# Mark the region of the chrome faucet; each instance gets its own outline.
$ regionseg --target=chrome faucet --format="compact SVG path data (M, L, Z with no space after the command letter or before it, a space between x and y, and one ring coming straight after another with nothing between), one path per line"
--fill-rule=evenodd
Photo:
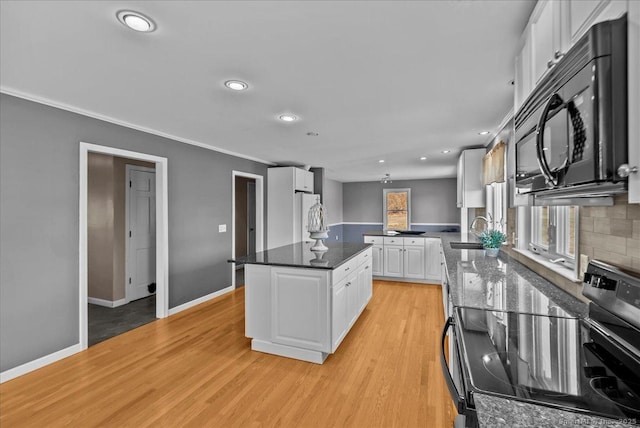
M490 214L488 214L489 219L483 216L477 216L473 219L469 229L470 230L473 232L475 232L474 228L477 221L480 220L484 220L487 225L487 227L488 229L491 221L492 223L492 218Z

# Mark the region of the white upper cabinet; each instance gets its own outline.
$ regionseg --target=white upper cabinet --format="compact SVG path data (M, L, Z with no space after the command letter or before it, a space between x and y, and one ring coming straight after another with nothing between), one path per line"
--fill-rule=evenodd
M457 206L467 208L484 207L485 204L484 189L482 182L482 159L486 152L485 148L464 150L461 154L458 161L457 178Z
M565 17L562 12L564 8L562 2L558 0L548 0L544 1L539 1L531 16L530 23L530 39L532 59L532 81L537 84L541 79L555 64L567 50L568 45L566 33L566 26L562 24Z
M527 31L523 37L522 47L515 60L514 95L514 107L516 111L523 103L526 98L532 90L531 65L531 52L530 37L525 37L530 29L528 26Z
M569 34L571 45L579 40L594 23L604 19L598 19L602 12L613 3L617 3L617 6L626 6L626 1L595 0L589 1L575 1L567 2L565 6L565 12L567 16L566 22L569 28Z
M295 172L295 191L299 191L309 193L313 193L314 185L314 175L312 172L308 171L298 168L294 168Z

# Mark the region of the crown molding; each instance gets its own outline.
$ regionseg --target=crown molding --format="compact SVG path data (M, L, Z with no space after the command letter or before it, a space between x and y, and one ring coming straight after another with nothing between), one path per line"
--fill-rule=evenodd
M124 127L153 135L217 152L272 166L277 165L269 161L213 146L193 140L180 137L138 125L94 112L31 94L8 88L4 86L0 86L0 93L56 108Z

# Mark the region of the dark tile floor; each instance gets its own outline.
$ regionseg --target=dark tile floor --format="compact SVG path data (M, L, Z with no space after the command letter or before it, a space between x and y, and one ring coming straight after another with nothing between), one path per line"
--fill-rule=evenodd
M114 308L109 308L91 304L88 305L88 345L91 346L110 338L136 328L153 321L156 319L156 296L154 295L131 302L125 305Z

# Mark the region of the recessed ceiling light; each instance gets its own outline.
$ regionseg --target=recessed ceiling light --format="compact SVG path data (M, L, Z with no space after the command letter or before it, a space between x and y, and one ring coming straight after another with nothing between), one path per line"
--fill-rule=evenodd
M490 134L490 131L482 131L477 134L481 135L486 135Z
M117 17L120 22L124 25L133 30L140 32L151 32L155 30L156 26L154 22L149 18L138 12L127 10L122 10L117 13Z
M419 160L423 160L423 161L427 159L427 157L423 156L419 158L421 159Z
M279 117L280 120L287 122L292 122L297 120L298 119L297 116L296 116L292 114L281 114Z
M445 154L450 153L450 150L443 150L442 153Z
M377 162L381 163L384 163L386 161L382 159Z
M229 80L225 82L225 86L230 89L237 91L241 91L246 89L248 88L248 84L242 81L236 80Z

